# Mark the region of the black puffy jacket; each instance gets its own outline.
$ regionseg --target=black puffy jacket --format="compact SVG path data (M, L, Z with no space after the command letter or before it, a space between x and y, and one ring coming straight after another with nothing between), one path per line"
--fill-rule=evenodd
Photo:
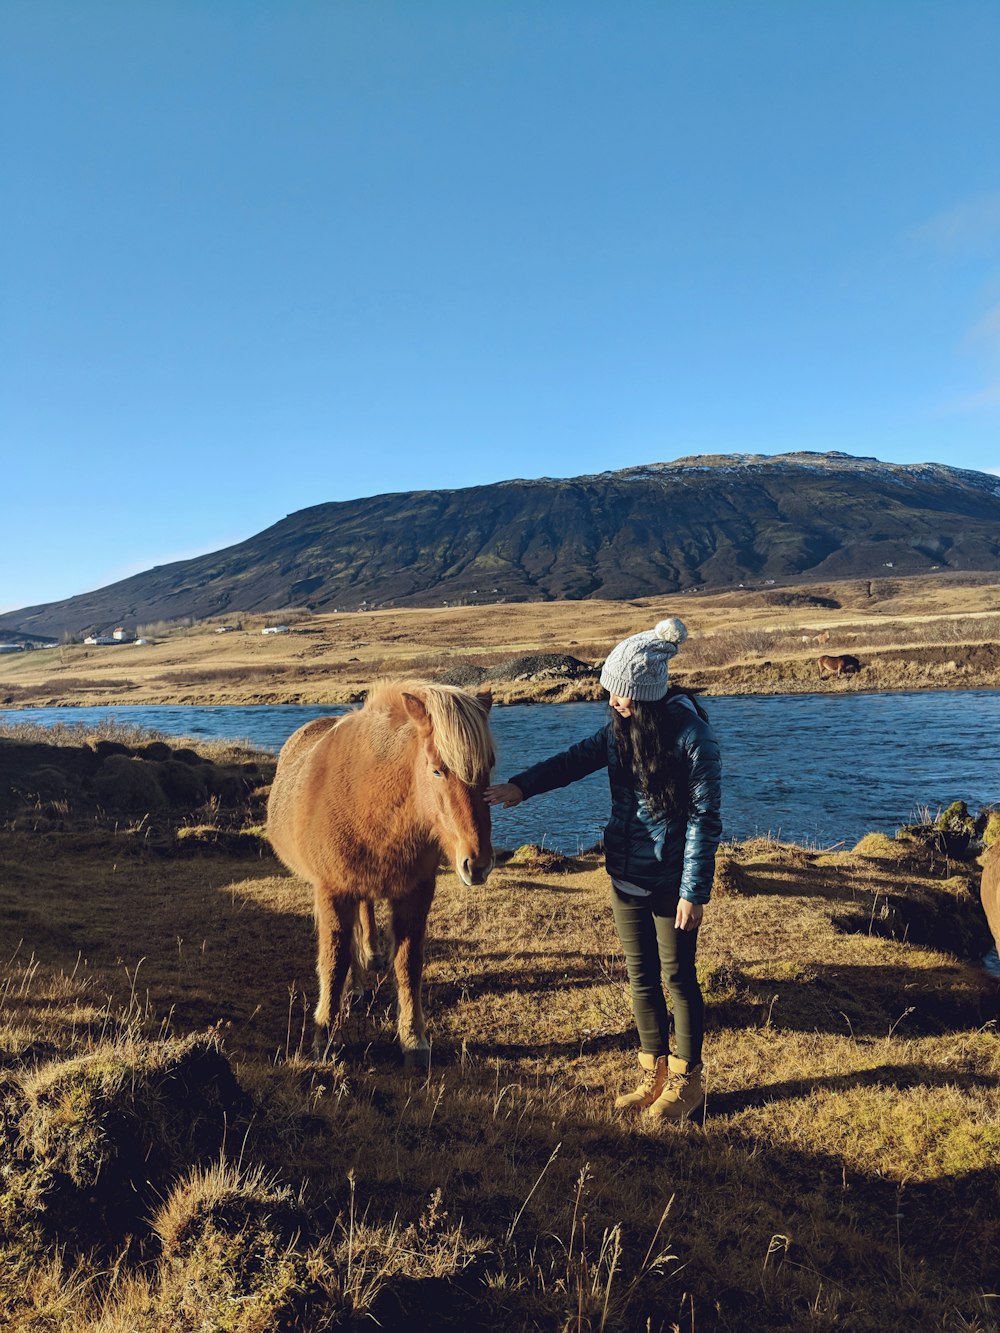
M622 762L610 723L589 738L509 779L527 798L567 785L607 766L611 793L611 816L605 830L605 852L608 875L657 893L675 894L697 904L708 903L713 882L715 854L720 838L721 761L718 744L710 724L681 698L672 705L685 711L674 737L672 751L687 780L687 814L669 815L649 807L631 771Z

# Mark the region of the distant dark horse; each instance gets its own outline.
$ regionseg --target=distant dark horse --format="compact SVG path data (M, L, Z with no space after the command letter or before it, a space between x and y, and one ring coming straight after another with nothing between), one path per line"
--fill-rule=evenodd
M861 670L861 663L856 657L849 655L825 655L817 658L817 664L821 678L826 678L827 673L831 674L836 677L855 674Z

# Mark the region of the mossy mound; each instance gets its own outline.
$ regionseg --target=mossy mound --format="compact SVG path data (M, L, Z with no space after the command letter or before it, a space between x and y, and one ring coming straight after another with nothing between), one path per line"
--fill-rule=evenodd
M152 741L140 747L137 752L140 757L153 761L161 761L170 760L172 753L171 748L165 741Z
M207 852L230 856L260 856L271 847L262 825L233 832L210 824L183 827L176 831L176 850L183 855L199 855Z
M171 806L194 809L202 805L209 795L209 788L206 772L210 777L212 765L193 766L182 760L172 758L156 764L156 775L165 798Z
M224 763L204 758L185 745L175 748L158 740L132 746L116 741L101 740L85 745L54 744L0 737L0 815L10 818L29 811L34 820L40 815L59 816L60 828L74 818L93 823L94 818L117 821L122 815L141 816L192 815L209 804L216 818L261 820L274 765L268 760L226 755Z
M719 853L716 857L712 896L721 897L734 894L751 894L753 890L745 871L738 861L725 853Z
M852 850L855 854L879 860L885 860L902 863L911 858L915 849L913 843L906 839L891 838L881 832L871 832L863 837Z
M860 904L852 911L833 918L835 927L851 933L862 933L933 948L952 953L961 958L978 961L990 944L990 934L971 883L961 874L946 879L911 883L903 892L878 893L870 907Z
M922 852L925 858L937 856L957 860L964 860L968 856L973 834L968 828L939 827L937 823L922 823L904 826L897 832L897 838L901 841L909 843L915 852Z
M560 853L545 849L540 844L523 844L512 853L506 862L509 866L541 873L563 872L572 868L572 859Z
M222 1164L193 1172L177 1185L153 1223L163 1247L159 1313L179 1333L210 1328L221 1333L261 1333L309 1326L310 1308L326 1306L324 1326L329 1326L332 1292L314 1282L308 1250L309 1218L293 1192L256 1169L246 1173Z
M958 857L964 856L971 842L976 835L976 821L969 812L965 801L959 800L953 802L939 813L934 822L934 828L938 835L944 850L949 856Z
M959 800L953 802L939 813L934 822L935 828L967 833L971 835L974 831L974 819L970 814L965 801Z
M6 1076L0 1091L0 1235L30 1231L80 1247L109 1246L144 1230L151 1205L181 1172L216 1155L248 1104L229 1063L212 1036L198 1035L175 1041L110 1043L85 1056Z
M981 838L984 847L989 848L1000 840L1000 810L993 809L986 812Z
M93 785L98 800L104 807L125 813L136 814L154 813L165 807L167 800L153 765L139 758L124 756L110 756L102 765Z

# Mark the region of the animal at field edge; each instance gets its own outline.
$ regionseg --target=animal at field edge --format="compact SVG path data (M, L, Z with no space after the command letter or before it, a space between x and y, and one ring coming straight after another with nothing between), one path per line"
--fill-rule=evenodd
M980 892L982 905L998 951L1000 951L1000 842L996 842L989 849L984 857Z
M817 659L817 664L821 678L825 678L828 673L836 677L855 674L861 670L862 665L856 657L849 655L823 655Z
M406 1067L427 1068L430 1054L420 996L426 927L442 852L448 855L464 885L483 885L493 866L490 813L483 796L494 762L494 746L488 723L491 696L416 680L379 683L372 687L363 708L340 717L313 720L290 736L280 754L268 806L268 836L282 863L313 885L317 934L319 995L315 1011L314 1052L326 1054L342 1011L345 987L358 935L369 958L374 950L374 900L388 900L393 938L399 1038Z

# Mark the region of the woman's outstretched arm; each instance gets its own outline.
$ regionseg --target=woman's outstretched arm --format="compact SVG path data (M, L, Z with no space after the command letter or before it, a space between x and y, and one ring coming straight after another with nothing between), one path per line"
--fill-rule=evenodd
M544 792L568 785L608 765L608 725L592 736L512 777L508 782L494 785L486 789L485 798L489 805L501 805L507 808Z

